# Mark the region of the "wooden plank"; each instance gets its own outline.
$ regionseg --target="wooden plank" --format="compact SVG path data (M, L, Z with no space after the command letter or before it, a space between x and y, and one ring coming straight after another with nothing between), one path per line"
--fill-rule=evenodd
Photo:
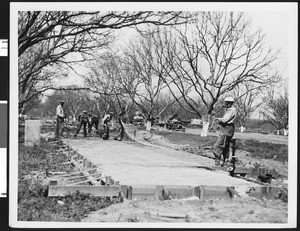
M235 194L237 197L242 197L235 191L234 187L227 187L227 191L229 192L231 197L234 197Z
M94 173L96 174L85 175L77 176L73 177L65 178L65 180L71 180L81 178L87 178L88 176L92 176L90 177L100 175L101 177L101 173Z
M195 196L199 198L200 198L200 186L196 186L195 188L194 186L193 195Z
M82 171L79 171L71 173L68 174L60 175L61 177L65 177L74 175L81 174L84 172ZM89 169L91 170L87 170L85 171L90 171L94 169ZM97 169L96 167L95 169Z
M127 199L131 200L132 198L132 186L129 186L128 188Z
M128 186L126 185L121 185L120 187L121 193L121 197L124 198L128 198Z
M62 176L68 173L66 172L50 172L52 171L48 172L49 174Z
M186 219L187 217L187 215L186 214L176 213L175 212L169 213L165 213L159 212L157 213L153 212L149 212L150 215L156 217L163 217L173 219Z
M89 160L87 163L87 168L91 168L92 164Z
M244 180L255 183L259 185L267 185L267 183L264 183L259 181L255 179L245 177L239 176L235 176L235 178L243 179Z
M87 159L85 157L83 160L83 167L86 168L87 164Z
M132 188L132 198L144 198L155 197L156 191L156 186L154 185L134 185Z
M68 194L76 193L78 191L81 193L91 194L92 196L109 197L115 197L119 196L119 190L120 192L119 186L88 186L84 185L84 186L77 185L69 186L53 185L49 185L48 197L52 197L65 196Z
M170 194L170 195L173 199L177 199L190 197L194 196L194 188L189 186L164 186L163 190L164 190L165 193Z
M227 190L227 186L204 186L205 189L204 194L204 200L213 199L227 199L231 198L230 194Z
M264 198L269 199L278 199L281 192L282 194L284 190L279 187L273 186L262 186L264 187L259 186L257 187L252 187L248 195L251 197L259 198L260 199L264 197Z
M157 185L155 189L155 197L157 200L161 200L163 195L163 186L161 185Z
M205 187L202 185L198 186L200 187L200 201L203 202L204 201L204 197Z
M76 182L68 184L68 186L80 184L85 183L91 182L92 180L96 181L96 180L104 178L105 177L99 177L97 178L96 178L85 180L84 181Z

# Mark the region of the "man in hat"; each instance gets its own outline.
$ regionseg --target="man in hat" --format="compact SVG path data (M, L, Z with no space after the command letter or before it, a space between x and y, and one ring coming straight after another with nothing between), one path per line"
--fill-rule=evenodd
M115 113L111 112L110 113L105 115L102 120L102 124L104 128L104 133L105 133L103 137L104 141L105 140L109 139L109 124L108 124L112 119L114 115L114 114Z
M223 162L221 166L224 166L225 160L228 159L229 155L229 150L230 142L234 134L234 128L235 130L234 123L235 122L237 115L237 109L233 106L234 102L234 101L233 97L226 97L224 100L224 106L226 109L223 117L221 118L215 118L215 122L219 124L220 126L219 136L213 148L213 153L215 156L215 162L217 166L220 165L221 156L223 156Z
M89 128L89 120L88 116L87 111L83 111L83 113L78 116L78 119L79 123L76 131L74 135L74 137L78 137L77 136L83 124L84 132L84 137L87 137L87 125Z
M64 101L60 101L60 104L57 106L56 111L56 122L57 122L56 126L55 137L57 138L61 136L62 136L63 130L63 125L65 117L65 115L63 107L65 102Z

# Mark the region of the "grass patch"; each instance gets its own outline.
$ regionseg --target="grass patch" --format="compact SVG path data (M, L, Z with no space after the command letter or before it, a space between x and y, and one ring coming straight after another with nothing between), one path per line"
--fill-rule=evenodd
M283 162L288 162L288 146L284 144L277 144L265 142L261 142L253 139L237 139L237 150L240 150L249 152L250 156L256 158L274 159ZM168 139L175 144L189 144L193 148L201 146L202 147L210 146L212 147L215 143L217 139L217 136L212 136L202 137L199 135L184 133L179 132L157 131L153 131L155 134L160 135Z
M237 145L237 149L243 150L248 152L250 153L252 157L262 158L269 159L274 159L283 162L287 162L288 160L288 146L283 144L279 144L263 142L258 141L253 139L248 139L250 140L238 140Z
M70 194L64 197L45 197L44 192L45 187L42 185L37 183L32 185L26 181L19 186L18 205L18 220L23 221L52 221L63 222L67 221L72 222L79 222L82 218L86 217L89 212L98 210L109 206L112 204L121 202L119 198L97 197L92 196L88 194L76 193ZM57 202L59 201L63 202L62 205Z

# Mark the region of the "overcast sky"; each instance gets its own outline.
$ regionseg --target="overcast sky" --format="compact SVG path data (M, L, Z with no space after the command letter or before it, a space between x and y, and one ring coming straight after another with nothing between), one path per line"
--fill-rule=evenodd
M253 28L261 28L266 36L266 40L269 45L276 49L281 49L282 55L281 53L282 58L276 64L279 71L285 70L284 77L287 78L288 76L288 68L289 46L289 17L288 13L284 12L245 12L252 20Z

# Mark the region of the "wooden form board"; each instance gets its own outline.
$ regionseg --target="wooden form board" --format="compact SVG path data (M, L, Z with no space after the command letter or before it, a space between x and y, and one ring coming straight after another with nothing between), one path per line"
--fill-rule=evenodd
M177 199L193 197L198 197L201 201L213 199L231 199L234 194L234 187L229 188L225 186L197 186L193 187L187 186L164 186L160 185L154 186L138 186L116 185L103 186L77 185L70 185L66 186L60 185L49 185L48 192L49 197L65 196L68 194L76 193L78 191L81 193L91 194L92 196L107 197L112 197L121 196L128 199L139 198L146 198L167 199L163 196L167 195L171 195L170 199ZM259 186L257 187L251 187L251 189L248 193L249 196L259 198L265 197L267 199L278 199L280 194L283 194L287 196L287 192L278 187L266 186Z
M66 196L66 195L70 194L75 193L78 191L81 193L91 194L92 196L107 197L112 197L119 196L119 186L99 186L79 185L64 186L60 185L49 185L48 192L48 197Z

